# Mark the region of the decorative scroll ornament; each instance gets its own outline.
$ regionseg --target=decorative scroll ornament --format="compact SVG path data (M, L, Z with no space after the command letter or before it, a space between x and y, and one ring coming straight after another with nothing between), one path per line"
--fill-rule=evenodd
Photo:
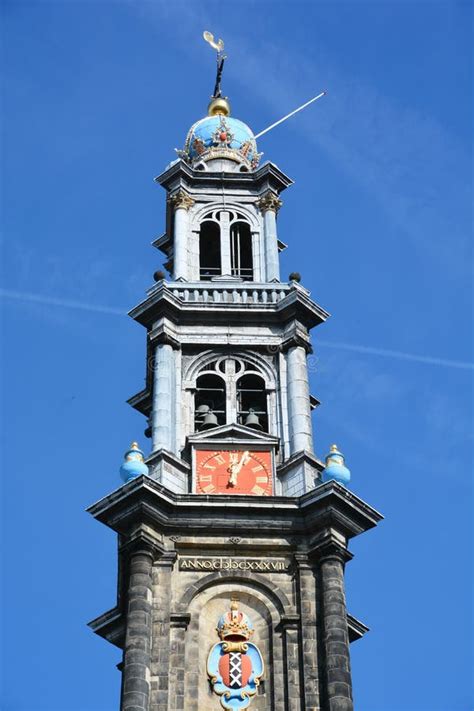
M191 208L195 203L194 199L183 190L179 189L174 195L169 196L168 200L175 210L181 208L187 210Z
M257 689L264 672L264 665L262 656L257 646L248 641L254 631L252 623L248 616L238 610L238 600L232 599L229 611L220 618L216 629L219 636L222 641L215 644L210 651L207 663L207 672L214 692L221 697L221 706L225 709L238 710L248 708L253 696L257 693Z
M277 195L270 191L268 191L262 195L257 204L260 210L263 212L270 210L278 211L282 205L282 201L277 197Z

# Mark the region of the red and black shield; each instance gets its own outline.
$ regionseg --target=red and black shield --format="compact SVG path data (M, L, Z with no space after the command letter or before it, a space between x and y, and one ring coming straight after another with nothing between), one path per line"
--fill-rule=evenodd
M249 681L252 671L252 662L248 656L239 652L230 652L224 654L219 661L219 671L222 677L224 684L230 688L236 689L245 687Z

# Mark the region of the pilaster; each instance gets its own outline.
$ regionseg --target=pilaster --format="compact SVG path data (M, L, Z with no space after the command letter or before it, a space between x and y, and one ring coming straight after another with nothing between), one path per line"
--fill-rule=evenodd
M324 708L328 711L353 711L353 703L347 616L344 583L344 571L345 563L352 558L352 554L338 541L333 539L324 541L312 550L318 562L318 575L320 591L319 600L320 611L322 618L322 663L320 667L324 674Z
M152 449L153 450L163 449L172 451L175 440L174 432L175 428L175 419L174 415L176 406L175 397L175 373L173 349L172 345L167 341L157 343L154 350L153 367Z
M300 664L300 646L299 615L286 615L281 620L280 627L282 631L284 656L285 682L284 704L283 707L285 711L301 711L301 705Z
M305 711L320 711L317 638L316 591L316 585L314 564L311 564L306 554L295 554L295 560L297 567L298 601L300 616L301 639L299 660L301 677L301 688L302 705Z
M279 257L276 219L276 215L283 202L271 191L266 191L260 198L257 204L263 214L264 222L265 267L266 269L266 281L280 281Z
M287 363L287 384L290 434L290 446L291 454L301 451L313 451L312 425L311 418L309 385L307 368L306 351L302 345L291 345L286 353Z
M151 656L151 691L149 711L169 711L169 700L170 648L171 575L176 556L175 551L167 551L156 560L153 569L153 582L152 625L153 642Z
M129 566L126 611L126 628L122 672L121 711L149 711L152 632L152 577L153 563L156 557L161 552L144 536L139 535L128 543L125 549L128 554L128 562Z
M188 211L193 206L195 201L188 193L180 189L168 198L170 204L174 210L174 259L173 276L175 280L187 280L189 277L188 270L188 247L187 247L189 227L188 222Z

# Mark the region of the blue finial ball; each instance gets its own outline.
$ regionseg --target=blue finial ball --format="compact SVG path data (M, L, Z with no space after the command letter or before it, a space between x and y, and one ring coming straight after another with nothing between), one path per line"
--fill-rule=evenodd
M336 481L345 486L350 482L350 470L345 465L344 455L338 450L336 445L332 445L329 453L326 458L326 466L322 473L322 482L332 481Z
M149 470L147 466L144 462L144 457L143 453L139 448L137 443L133 442L131 445L129 450L125 453L123 462L120 468L120 475L125 483L141 475L147 475Z

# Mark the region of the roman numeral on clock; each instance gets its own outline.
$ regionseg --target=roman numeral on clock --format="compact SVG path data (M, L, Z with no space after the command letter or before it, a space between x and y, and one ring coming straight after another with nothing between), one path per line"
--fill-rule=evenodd
M215 491L216 489L216 487L212 484L208 484L207 486L203 487L202 488L202 489L204 492L209 494Z

